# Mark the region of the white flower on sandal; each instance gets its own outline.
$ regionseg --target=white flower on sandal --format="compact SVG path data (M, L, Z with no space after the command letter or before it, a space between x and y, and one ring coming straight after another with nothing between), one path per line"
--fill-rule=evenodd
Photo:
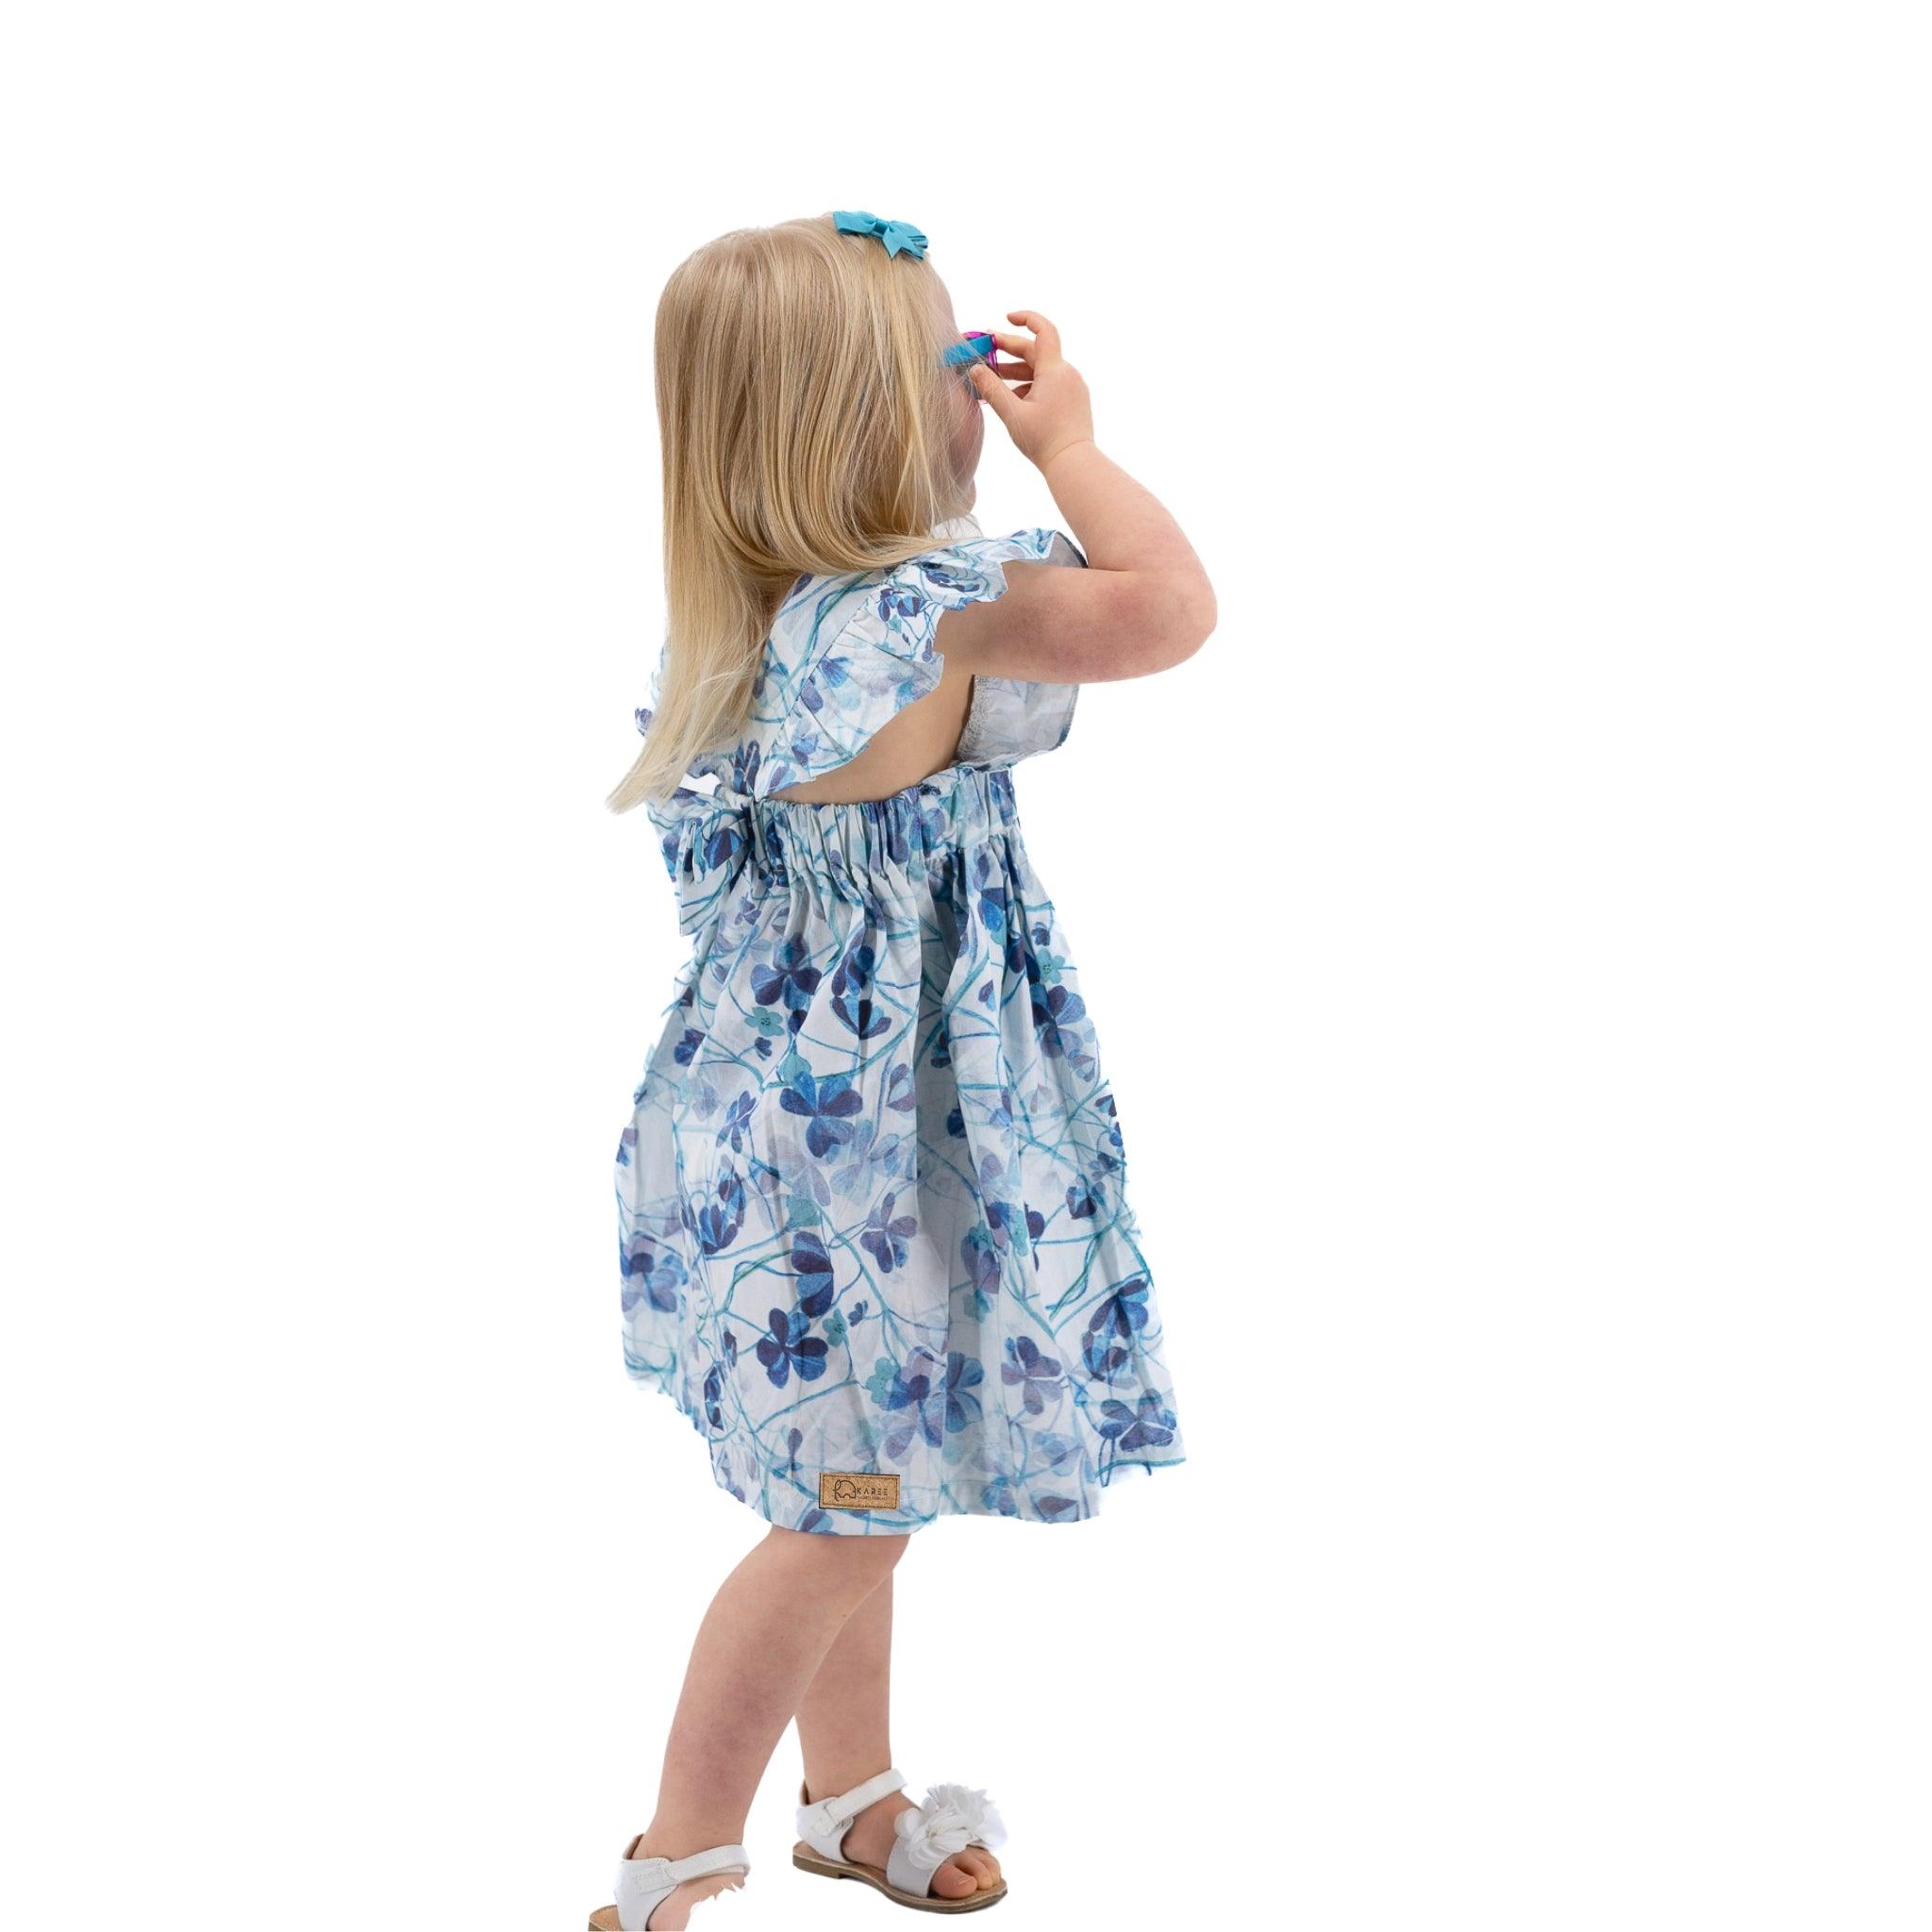
M1008 1838L1004 1823L985 1791L955 1784L935 1784L928 1790L924 1805L900 1812L894 1825L909 1864L922 1871L931 1872L975 1842L995 1850Z

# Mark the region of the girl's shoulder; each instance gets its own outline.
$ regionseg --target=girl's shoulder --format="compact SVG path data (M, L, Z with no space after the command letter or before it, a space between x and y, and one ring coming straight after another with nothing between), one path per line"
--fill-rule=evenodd
M943 668L936 634L943 612L1005 594L1007 564L1021 561L1085 567L1085 556L1067 535L1053 528L1026 528L989 538L967 519L940 532L945 541L900 563L866 572L832 576L801 575L779 607L754 680L750 708L737 745L705 757L698 767L743 796L759 796L819 777L853 760L887 721L938 686ZM975 714L985 724L1041 708L1028 693L1050 688L1017 686L976 692ZM1011 729L1003 728L974 762L1005 762L1027 754ZM1074 687L1056 687L1048 707L1058 720L1057 744L1070 718Z
M1057 529L1032 526L995 536L986 536L969 517L941 527L940 542L894 565L839 576L800 576L780 610L768 651L806 661L835 643L853 641L847 633L868 631L868 617L877 618L877 630L924 632L923 618L972 603L997 600L1006 591L1005 565L1015 561L1044 562L1084 568L1087 559L1072 539Z

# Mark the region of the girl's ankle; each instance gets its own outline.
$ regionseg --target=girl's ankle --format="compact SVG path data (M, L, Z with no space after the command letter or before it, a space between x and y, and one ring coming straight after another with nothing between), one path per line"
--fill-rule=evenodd
M625 1856L630 1858L662 1857L674 1860L691 1857L716 1846L741 1843L744 1826L742 1821L734 1828L693 1828L680 1822L663 1827L654 1821L634 1841Z
M804 1774L802 1780L808 1804L814 1804L856 1789L885 1768L889 1759L867 1769L825 1779Z

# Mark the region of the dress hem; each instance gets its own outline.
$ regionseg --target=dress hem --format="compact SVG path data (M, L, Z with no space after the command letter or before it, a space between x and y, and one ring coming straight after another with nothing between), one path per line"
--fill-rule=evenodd
M964 1504L948 1489L921 1486L915 1493L935 1498L935 1507L926 1512L831 1510L819 1507L801 1478L798 1493L799 1522L782 1524L761 1502L736 1486L715 1454L708 1457L716 1487L771 1526L807 1533L848 1535L910 1535L946 1517L976 1517L1052 1525L1094 1521L1101 1513L1102 1495L1121 1475L1137 1473L1147 1475L1187 1463L1186 1454L1156 1458L1141 1457L1117 1458L1091 1478L1071 1486L1080 1492L1065 1510L1049 1514L1036 1507L1029 1514L1016 1504L1011 1509ZM686 1419L709 1449L714 1440L703 1417L686 1405L677 1392L655 1374L630 1369L629 1378L637 1387L657 1392Z

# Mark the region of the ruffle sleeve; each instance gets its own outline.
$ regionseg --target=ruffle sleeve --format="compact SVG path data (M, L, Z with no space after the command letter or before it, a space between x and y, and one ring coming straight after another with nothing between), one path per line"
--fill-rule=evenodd
M938 686L943 665L935 639L944 611L1001 597L1008 588L1004 565L1018 560L1085 568L1085 555L1058 530L1036 528L943 544L882 573L815 582L787 606L805 634L797 653L783 652L759 683L750 728L758 742L745 788L760 796L824 774L851 762L887 722ZM1058 745L1068 733L1078 687L979 677L960 742L957 762L980 766L1003 765Z

